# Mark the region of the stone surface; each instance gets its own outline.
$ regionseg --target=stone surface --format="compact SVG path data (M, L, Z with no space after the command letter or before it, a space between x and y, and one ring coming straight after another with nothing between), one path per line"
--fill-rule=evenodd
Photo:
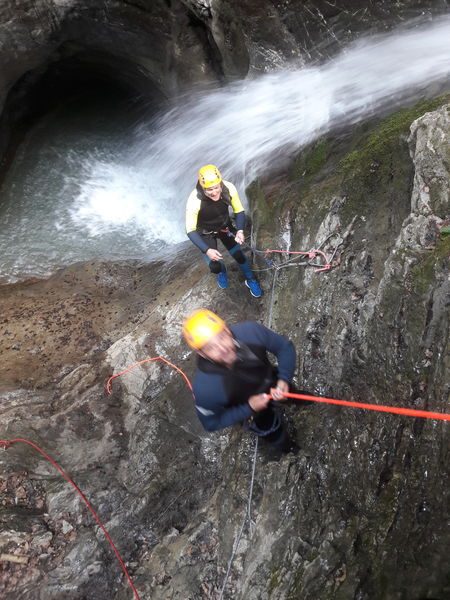
M123 553L140 565L143 557L164 538L166 542L184 539L184 530L200 520L218 479L222 448L229 436L206 436L197 421L190 392L179 375L158 363L140 368L114 383L112 396L105 395L104 384L109 375L143 358L162 354L192 374L193 362L180 342L180 326L185 315L196 306L207 304L216 310L226 310L234 319L255 315L255 306L233 266L229 292L224 299L194 248L188 243L172 256L147 265L136 263L108 264L87 263L66 268L49 279L1 287L2 306L0 351L2 355L1 391L2 438L11 439L18 436L33 440L60 462L93 503ZM119 568L100 534L97 539L91 518L72 490L47 463L26 446L15 446L0 457L1 473L9 474L2 487L6 494L6 509L0 509L0 521L6 533L1 537L2 551L8 552L29 545L31 561L28 565L3 564L0 591L12 597L16 592L34 599L37 584L41 598L76 598L94 593L96 598L111 598L121 587L117 576ZM187 545L195 546L198 534ZM112 568L105 570L104 557ZM39 481L40 495L34 490ZM150 579L145 571L141 580ZM14 513L18 502L21 512Z
M336 233L322 248L329 254L341 242L329 274L302 267L281 269L271 298L271 273L260 273L267 295L258 303L248 295L232 266L230 290L218 291L195 250L182 246L179 253L152 264L94 264L72 266L47 280L2 287L2 436L32 438L60 461L92 501L129 564L142 598L219 598L230 556L247 508L254 441L239 429L207 435L198 424L187 388L179 375L157 363L143 365L113 383L112 396L104 396L103 384L108 375L149 356L164 355L191 375L195 365L179 339L181 320L194 307L206 304L232 321L273 316L273 327L292 338L298 350L298 385L314 393L362 401L448 411L448 349L449 245L437 232L448 211L448 107L443 99L404 111L338 139L322 140L305 151L276 184L261 181L252 189L255 233L259 246L291 243L293 248L310 248ZM252 503L252 528L244 527L222 598L269 599L446 598L448 532L442 526L448 505L448 433L446 424L317 405L288 405L285 410L296 427L300 453L273 462L262 444L257 460ZM50 466L26 447L14 446L0 456L10 508L0 510L2 551L28 556L28 565L5 564L2 573L2 591L10 597L39 598L128 598L112 553L75 495ZM66 340L60 340L52 325L64 320ZM17 373L27 370L18 388ZM85 343L86 326L93 336Z
M334 269L327 274L295 266L279 270L271 297L272 272L260 272L266 295L262 302L251 299L233 268L229 291L218 291L196 251L187 245L154 263L89 263L68 267L49 279L0 287L0 379L2 438L24 437L34 440L59 461L89 497L122 552L143 598L192 600L219 598L228 564L247 506L253 444L239 428L209 436L202 431L183 380L166 366L150 362L114 381L111 397L102 389L107 376L149 356L164 355L191 375L195 362L180 341L181 321L191 309L205 304L232 322L248 318L273 321L273 328L291 337L298 350L297 384L313 393L448 412L449 240L438 233L449 218L449 123L447 99L401 111L382 122L365 125L315 143L295 159L288 172L252 185L254 236L259 247L318 248L333 256ZM223 599L382 599L448 598L448 533L442 525L448 517L448 428L445 424L315 405L285 407L296 428L300 452L275 463L262 447L257 459L252 506L253 527L244 529L223 595ZM116 64L133 90L148 85L168 96L187 85L268 70L282 63L324 59L362 30L381 30L411 15L415 2L267 2L228 2L216 0L82 2L78 0L4 1L0 7L0 103L7 121L48 66L58 63L108 72ZM27 564L1 563L0 593L10 598L123 599L130 596L114 556L78 498L50 466L26 446L16 445L1 454L1 553L27 557ZM424 12L446 7L444 2L423 2Z
M314 393L350 399L448 412L448 328L450 245L437 234L443 218L449 214L448 191L448 169L449 105L414 120L407 145L408 121L426 108L404 111L386 120L368 135L363 134L354 152L346 154L347 141L323 140L301 158L301 170L291 172L293 191L284 197L283 208L279 211L280 239L285 222L291 223L292 247L315 247L333 230L339 234L330 240L329 253L351 225L352 232L338 252L340 266L323 276L291 267L279 273L274 312L275 329L291 334L299 351L299 385ZM257 505L257 526L239 578L238 598L444 598L448 593L443 556L450 537L438 524L448 505L448 428L443 422L421 421L329 407L305 407L295 415L302 453L276 472L261 474L262 497ZM280 194L263 184L254 211ZM318 151L325 156L320 169L313 157ZM423 186L434 190L432 201ZM312 171L305 173L305 161Z

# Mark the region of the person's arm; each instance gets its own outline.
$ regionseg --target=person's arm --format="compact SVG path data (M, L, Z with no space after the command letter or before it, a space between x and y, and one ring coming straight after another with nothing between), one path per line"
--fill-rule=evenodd
M213 431L228 427L237 423L241 423L268 404L269 398L268 394L262 394L250 397L248 402L231 406L229 404L229 398L224 386L224 382L222 376L207 374L198 371L193 383L193 387L197 414L204 428L208 431ZM268 397L265 400L262 396Z
M260 324L256 323L254 325L256 329L259 340L266 348L270 352L276 356L278 364L278 379L290 384L294 375L296 364L296 353L294 345L289 339L284 336L280 335Z
M245 215L245 211L241 201L236 187L230 182L226 182L226 185L229 190L230 194L230 200L233 211L235 215L236 225L236 230L243 232L245 225L246 219Z
M193 190L188 199L186 207L186 232L189 239L204 253L208 252L209 246L202 238L200 234L197 230L198 215L201 207L201 202L197 195L196 190Z
M214 431L228 427L237 423L241 423L252 415L253 412L249 404L247 403L225 408L213 410L202 406L196 403L197 414L205 430L210 431Z
M208 244L203 240L200 234L196 231L192 231L187 234L192 243L198 247L204 254L206 254L209 248Z

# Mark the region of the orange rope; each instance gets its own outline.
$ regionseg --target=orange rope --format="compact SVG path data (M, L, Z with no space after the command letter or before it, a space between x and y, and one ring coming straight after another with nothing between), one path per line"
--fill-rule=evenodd
M319 403L324 403L362 409L420 418L443 420L450 421L450 414L433 412L429 411L389 406L349 401L303 394L285 393L284 397L300 400L311 401ZM145 363L160 360L164 362L181 374L193 394L192 384L186 374L178 367L163 357L159 356L146 359L133 364L121 372L110 377L107 381L105 388L108 394L111 394L111 386L112 380L128 372Z
M450 421L450 414L446 413L440 413L428 411L389 406L341 400L324 397L318 397L304 394L288 393L284 393L285 397L294 399L324 403L362 409L395 414L412 417Z
M388 413L419 418L450 421L450 414L397 407L341 400L304 394L290 393L282 394L287 398L349 407ZM14 444L23 443L32 447L54 466L62 476L77 492L92 514L111 546L132 589L136 599L141 600L126 567L112 539L95 511L81 490L56 461L36 444L26 439L17 438L10 440L0 439L0 445L7 449ZM116 378L128 373L143 364L160 360L180 373L192 393L193 389L190 380L182 370L162 356L148 358L133 364L122 371L110 377L106 382L105 389L108 394L112 394L112 381Z
M135 363L131 365L122 371L110 377L107 381L105 385L105 391L109 396L112 392L112 381L117 378L133 370L139 366L143 364L159 360L165 363L177 371L182 376L191 392L193 393L192 385L189 379L185 373L179 368L168 360L161 356L156 357L148 358Z
M76 491L82 499L106 537L118 560L132 590L136 599L140 600L140 597L135 587L124 562L111 537L94 509L82 491L56 461L36 444L29 440L21 438L15 438L17 439L8 440L0 439L0 445L7 449L14 444L21 443L29 445L46 459Z

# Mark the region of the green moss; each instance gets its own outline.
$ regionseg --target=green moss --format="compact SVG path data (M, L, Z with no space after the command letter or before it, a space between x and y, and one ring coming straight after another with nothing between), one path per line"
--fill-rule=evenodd
M344 174L360 171L369 170L376 170L383 162L386 158L387 150L398 143L399 137L408 135L410 126L412 122L427 112L434 110L446 103L450 101L450 95L447 94L431 100L422 101L411 107L404 109L398 111L381 122L381 123L374 131L369 134L361 148L349 152L340 163L340 167Z
M269 597L278 589L280 582L280 571L277 567L272 570L271 576L269 581L268 590Z
M435 273L436 263L441 260L447 260L450 255L450 237L446 237L439 240L434 250L433 250L421 260L419 262L411 271L412 286L416 293L422 295L428 291L435 277Z
M425 113L436 109L450 100L450 94L433 99L421 102L412 107L399 110L382 121L373 129L362 136L355 136L355 145L338 164L337 172L341 177L341 193L348 198L341 212L342 223L348 223L355 214L368 215L378 211L377 222L381 223L388 210L394 215L395 223L400 223L406 216L409 206L413 174L413 166L406 141L411 123Z
M290 179L295 180L301 179L302 177L307 184L319 172L326 163L329 155L329 144L327 139L322 138L297 156L290 171Z

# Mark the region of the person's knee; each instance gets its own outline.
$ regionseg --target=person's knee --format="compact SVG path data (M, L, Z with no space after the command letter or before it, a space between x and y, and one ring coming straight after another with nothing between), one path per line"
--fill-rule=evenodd
M238 250L232 254L233 258L239 263L237 264L243 264L246 262L246 258L241 249Z
M210 271L215 274L219 274L221 271L221 265L219 261L211 261L209 264Z

